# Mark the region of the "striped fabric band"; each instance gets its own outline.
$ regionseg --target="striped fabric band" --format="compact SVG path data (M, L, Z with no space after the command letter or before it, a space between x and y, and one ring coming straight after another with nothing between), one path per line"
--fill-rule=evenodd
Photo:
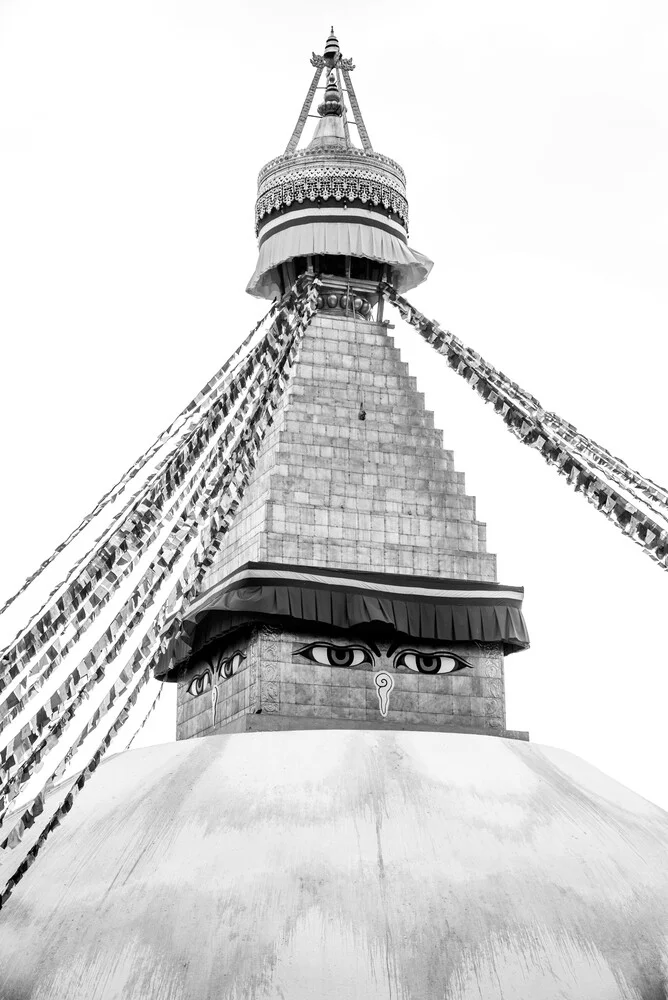
M278 622L288 629L291 622L340 629L352 629L364 626L381 627L417 639L440 641L501 643L506 653L528 647L529 640L521 609L524 588L482 582L425 578L402 575L370 573L266 563L248 563L211 588L191 605L181 621L180 638L169 659L163 658L156 668L156 676L174 680L181 666L200 650L241 627L260 622Z
M429 600L504 603L512 602L520 607L524 594L523 587L509 587L493 583L419 577L408 575L355 572L318 567L299 567L282 564L249 562L225 578L200 597L190 608L188 614L189 619L215 606L220 595L245 586L261 586L274 585L279 582L284 585L332 587L384 596L412 597Z
M365 225L388 233L407 245L406 229L399 223L381 213L359 208L347 208L328 205L322 208L313 207L288 210L280 216L269 221L261 227L258 240L259 248L270 237L286 229L314 223L350 223Z

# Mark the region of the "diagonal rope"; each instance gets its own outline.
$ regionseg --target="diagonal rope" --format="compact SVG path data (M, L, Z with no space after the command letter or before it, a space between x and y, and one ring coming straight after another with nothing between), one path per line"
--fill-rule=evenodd
M569 444L594 464L598 466L622 485L627 484L626 489L633 489L635 494L646 503L656 502L660 508L668 506L668 491L650 479L642 475L596 442L584 436L574 427L552 413L545 413L545 422Z
M150 492L151 487L167 484L171 486L170 477L172 472L171 463L175 455L180 455L185 448L192 445L193 440L201 430L201 424L196 424L181 442L176 445L137 493L132 497L121 512L115 516L112 524L97 541L91 552L100 547L100 542L111 533L113 529L128 511L139 508L143 520L147 519L148 508L141 508L141 502ZM3 652L4 656L29 649L31 640L38 641L40 636L49 628L53 620L47 612L54 606L47 601L45 605L46 613L38 612L34 618L42 616L32 627L22 630ZM241 374L237 373L222 382L221 390L229 390L233 401L238 394L238 382L247 380L249 369L262 353L271 330L256 348L245 360ZM60 597L60 602L67 603L78 595L75 581L71 586L71 590ZM90 552L70 571L70 578L91 553ZM217 402L223 397L222 392L208 399L209 410L213 399ZM110 553L114 551L113 544L106 552Z
M11 704L4 700L5 711L1 730L5 728L9 720L21 709L30 690L40 687L113 596L120 583L132 572L145 553L149 544L153 542L163 528L163 523L153 516L146 517L146 522L136 526L134 514L128 524L134 553L119 570L110 566L107 575L113 574L113 588L108 587L101 576L98 591L87 595L86 616L77 615L78 625L73 633L60 642L31 671L31 661L26 658L26 662L15 660L15 664L7 670L8 674L20 670L22 678L18 690L27 689L22 698L18 698L16 685L12 692ZM206 453L205 448L210 448L215 435L230 410L229 397L211 405L206 415L207 435L200 435L197 448L175 456L174 461L182 466L184 483L181 493L176 496L173 506L177 507L180 501L186 496L190 485L186 477L192 470L192 459ZM249 374L248 369L241 381L248 394L262 380L264 367L269 363L271 350L268 345L265 349L266 357L258 359L259 366ZM235 427L243 417L249 405L250 395L241 398L241 402L229 425L227 441L231 438ZM137 526L142 532L145 528L150 533L142 535L138 532ZM172 511L168 516L169 521L175 516ZM209 464L213 461L209 452ZM241 391L238 384L235 391Z
M547 413L536 398L527 393L451 333L440 328L437 323L428 319L390 286L384 283L382 293L399 311L403 319L409 323L485 401L492 404L510 431L525 444L537 450L548 464L554 466L570 485L663 568L668 571L668 508L664 502L668 492L634 471L554 414ZM652 510L651 516L637 505L641 503Z
M308 283L294 303L294 312L282 334L283 349L240 439L244 447L239 454L235 472L236 484L224 494L221 504L214 508L206 523L197 525L194 551L184 557L185 567L179 568L164 590L171 588L168 597L160 600L157 612L145 631L131 664L135 679L125 700L99 740L99 708L77 742L84 750L86 738L95 737L95 748L85 750L86 762L69 787L60 788L46 811L45 793L50 782L73 757L69 750L51 773L27 808L10 817L2 833L2 846L5 850L22 844L23 834L37 822L40 828L34 842L26 846L16 859L5 866L4 889L0 889L0 898L3 904L13 888L33 862L45 840L70 808L74 797L93 773L113 738L127 720L129 711L150 675L150 666L159 651L166 651L178 632L180 614L199 589L204 574L213 561L239 504L273 414L280 402L305 330L315 310L317 291L316 283ZM211 491L212 498L218 497L228 478L223 476Z
M131 567L131 552L138 553L147 540L141 536L158 523L166 503L176 493L191 462L207 445L217 426L216 417L226 416L245 388L258 378L257 364L261 364L263 355L275 338L275 323L257 346L245 360L242 369L222 382L219 392L210 397L205 420L200 420L171 450L138 493L134 494L89 551L69 574L70 578L79 570L66 592L55 602L44 606L37 621L22 631L3 652L4 674L0 681L0 692L17 678L31 672L39 672L58 658L58 649L51 649L76 616L79 622L95 617L109 600L111 589L94 599L92 589L94 585L103 590L105 581L111 581L115 586ZM36 667L32 666L34 658L44 650L43 657ZM79 613L85 601L87 605L85 617ZM115 569L121 563L121 574Z
M213 451L206 470L198 475L191 499L185 504L179 517L167 537L107 630L89 654L74 667L56 690L42 695L43 704L31 715L13 735L0 754L0 763L9 782L18 765L27 758L21 769L22 774L35 763L61 733L63 724L68 721L82 694L88 695L92 687L104 678L106 665L112 663L136 626L150 607L159 586L172 570L183 546L187 544L196 532L198 523L207 513L207 505L210 499L210 480L234 458L227 453L228 435L223 435L222 440ZM51 709L49 730L44 730L43 717ZM0 786L0 794L4 793L6 786ZM104 650L107 655L99 659Z
M127 743L124 749L127 750L131 749L132 745L139 734L144 728L149 720L152 716L164 692L166 686L166 682L158 682L158 690L155 697L152 701L144 715L141 722Z
M6 780L0 787L5 809L22 784L29 779L35 766L64 731L83 695L88 696L93 686L104 679L106 666L112 662L152 604L158 587L171 572L183 549L196 535L200 524L209 517L213 491L220 492L219 480L222 476L222 490L234 489L238 471L237 464L242 461L245 447L243 420L238 415L233 427L228 429L212 451L204 473L199 473L193 500L202 500L197 507L190 501L184 508L158 552L118 614L88 655L68 672L64 682L52 693L47 692L46 702L27 721L21 720L22 729L15 729L0 756ZM232 454L228 449L229 439L242 427ZM49 726L45 727L45 717L49 717Z
M93 687L104 679L107 665L112 664L127 641L150 609L161 584L174 569L184 548L196 537L199 524L209 516L211 504L220 490L218 484L222 477L222 491L234 486L238 474L237 463L242 460L245 448L243 424L239 423L237 430L237 444L231 455L226 448L226 436L213 454L207 471L199 477L194 494L203 501L197 506L187 504L159 551L103 637L90 654L73 669L64 683L48 699L47 703L25 723L0 755L7 781L0 789L4 796L12 786L19 790L19 785L27 781L34 767L62 733L73 716L82 696L88 697ZM112 702L124 688L122 684L111 689ZM49 727L44 726L45 711L49 716ZM122 675L121 682L128 679Z
M63 542L59 544L49 556L0 607L1 616L80 534L99 514L107 506L115 500L138 473L157 453L167 440L175 434L192 413L208 396L223 376L238 359L262 325L276 311L277 305L273 304L231 356L213 377L187 405L172 423L135 462L120 479L100 500Z

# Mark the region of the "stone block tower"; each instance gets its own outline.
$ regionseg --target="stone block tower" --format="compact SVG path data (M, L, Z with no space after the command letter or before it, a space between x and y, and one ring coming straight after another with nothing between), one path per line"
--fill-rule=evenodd
M426 278L432 262L407 246L407 203L400 165L372 151L350 80L351 61L343 59L332 33L322 57L314 56L315 79L287 151L260 172L257 214L260 257L248 291L266 297L282 295L302 272L316 274L322 283L318 312L307 329L288 389L266 439L234 523L189 615L196 625L187 658L171 664L162 676L178 682L177 738L255 730L322 728L375 728L456 731L527 738L505 729L504 655L528 645L521 609L522 589L496 583L496 558L486 551L485 526L475 519L475 506L454 463L383 321L380 282L385 279L402 292ZM328 80L314 137L303 150L297 146L321 73ZM351 144L343 83L364 149Z

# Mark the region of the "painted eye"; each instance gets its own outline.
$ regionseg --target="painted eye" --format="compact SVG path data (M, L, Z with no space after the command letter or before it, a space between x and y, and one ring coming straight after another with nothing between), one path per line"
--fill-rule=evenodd
M200 695L211 688L211 676L208 670L202 674L197 675L193 677L187 689L188 693L194 696Z
M362 647L348 646L342 646L321 643L307 646L295 651L297 653L310 661L324 665L339 666L343 667L358 666L365 663L372 664L370 653Z
M240 651L236 651L232 656L228 657L221 661L218 670L219 677L227 679L239 670L241 664L246 658L245 654L241 653Z
M440 653L427 654L414 651L405 651L396 656L394 667L404 667L410 670L427 674L446 673L453 673L467 666L465 662L450 654Z

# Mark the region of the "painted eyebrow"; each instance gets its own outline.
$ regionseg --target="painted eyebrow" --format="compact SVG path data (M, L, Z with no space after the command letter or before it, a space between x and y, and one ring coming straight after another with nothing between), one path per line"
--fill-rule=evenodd
M387 648L386 656L391 657L400 650L403 652L413 652L419 655L445 656L449 656L468 666L472 665L461 655L446 649L437 648L430 652L425 653L420 651L410 644L402 642L393 642Z
M213 670L208 666L196 673L193 673L190 678L191 680L197 678L202 677L208 674L211 675Z
M328 638L309 642L299 649L306 649L318 645L324 645L328 644L337 646L340 648L348 648L352 646L356 646L370 650L377 656L380 656L380 651L376 644L372 641L344 642L339 643L333 639ZM301 650L295 650L296 653Z

